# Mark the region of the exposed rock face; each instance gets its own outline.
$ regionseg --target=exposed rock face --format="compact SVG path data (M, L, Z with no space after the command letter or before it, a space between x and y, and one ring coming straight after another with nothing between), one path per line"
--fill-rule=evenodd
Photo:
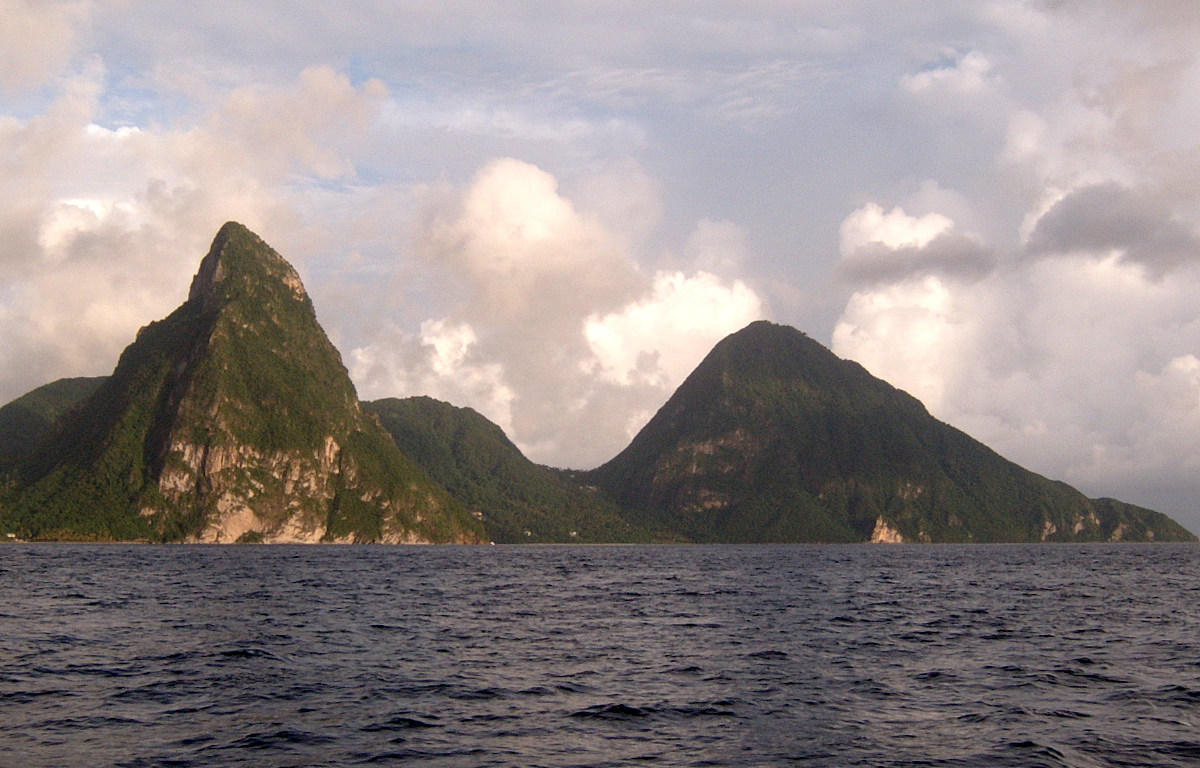
M875 525L870 539L870 543L884 544L896 544L905 543L901 533L890 526L884 518L881 516L876 519Z
M177 441L166 447L169 460L157 480L158 490L166 504L157 507L148 505L139 511L150 519L170 508L183 508L199 500L214 507L203 529L193 534L193 541L228 543L250 538L271 543L313 543L326 539L328 516L326 510L336 496L334 480L341 472L339 447L332 436L326 436L326 449L311 455L304 451L284 451L264 452L247 445L206 445Z
M872 542L1190 540L1196 537L1162 514L1107 499L1089 500L1076 490L1020 468L958 430L934 419L916 399L876 378L854 362L842 360L796 329L759 321L720 342L621 454L583 478L611 495L633 518L653 529L697 541L837 541Z
M338 353L320 327L298 274L283 258L243 226L230 222L220 230L192 283L187 302L168 317L141 330L112 375L44 447L31 469L31 490L22 496L31 535L46 537L144 538L206 542L477 542L482 527L400 451L374 418L364 413Z

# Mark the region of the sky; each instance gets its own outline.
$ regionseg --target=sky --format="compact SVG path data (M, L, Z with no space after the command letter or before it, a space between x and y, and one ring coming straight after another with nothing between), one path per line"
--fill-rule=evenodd
M1190 0L770 1L553 2L424 0L161 3L138 0L0 0L0 403L59 377L108 374L138 328L178 307L214 234L227 219L248 225L296 266L363 399L424 394L476 409L500 425L531 459L556 466L593 467L618 453L719 339L760 318L793 326L923 401L931 412L1026 467L1084 490L1161 510L1200 532L1200 17Z

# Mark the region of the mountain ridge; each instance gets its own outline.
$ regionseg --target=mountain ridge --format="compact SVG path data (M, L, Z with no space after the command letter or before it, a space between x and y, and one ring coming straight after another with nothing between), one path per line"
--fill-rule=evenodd
M1112 499L1089 499L1074 488L1024 469L954 427L940 422L917 400L793 328L759 320L720 341L624 450L594 470L562 470L533 464L494 423L474 411L422 396L360 403L339 354L323 331L298 274L282 257L246 228L231 221L218 232L178 310L140 330L109 377L52 382L0 408L0 525L29 537L183 541L538 542L694 541L763 542L1079 541L1196 540L1166 515Z
M400 399L389 398L363 403L366 409L377 416L401 449L425 468L435 480L467 507L480 512L489 538L497 543L605 543L650 541L650 534L628 523L615 504L571 479L570 474L539 465L526 458L501 428L472 409L459 407L423 395Z
M34 446L51 430L60 417L93 392L108 377L100 376L63 378L37 388L5 405L0 407L0 468L18 464L27 459Z

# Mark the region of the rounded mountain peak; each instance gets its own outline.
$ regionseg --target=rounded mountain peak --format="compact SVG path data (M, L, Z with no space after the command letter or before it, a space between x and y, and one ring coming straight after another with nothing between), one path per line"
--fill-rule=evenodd
M765 320L759 320L728 336L717 344L681 386L679 392L701 389L700 401L707 401L718 391L730 389L736 383L803 380L813 385L838 390L860 385L871 378L858 364L844 360L800 330Z

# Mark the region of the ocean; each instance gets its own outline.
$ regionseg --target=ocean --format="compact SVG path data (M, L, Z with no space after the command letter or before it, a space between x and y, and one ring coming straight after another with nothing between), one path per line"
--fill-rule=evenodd
M436 547L52 545L0 545L0 766L79 766L591 766L1194 766L1200 762L1200 548L1194 545L614 546Z

